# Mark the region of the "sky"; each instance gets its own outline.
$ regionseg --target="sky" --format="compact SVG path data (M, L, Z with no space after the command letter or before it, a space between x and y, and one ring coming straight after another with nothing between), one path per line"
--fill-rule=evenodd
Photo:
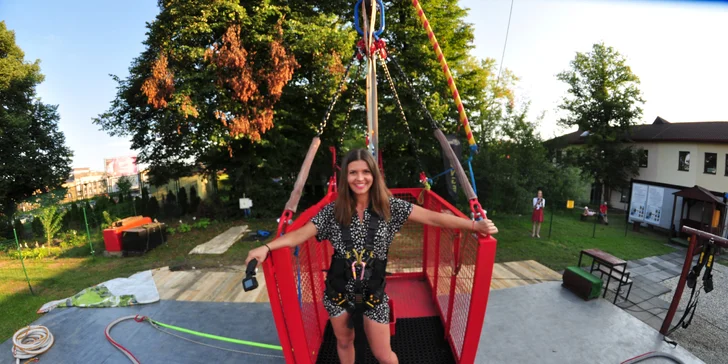
M460 5L471 10L466 20L475 29L475 47L472 54L479 58L494 58L520 78L516 88L517 100L531 103L530 114L532 120L543 114L537 130L543 138L550 138L567 131L557 126L559 102L567 90L566 85L556 79L556 74L567 69L576 52L588 52L594 43L603 42L619 51L640 80L645 103L641 123L651 123L658 115L671 122L728 121L725 86L728 82L728 49L725 42L728 26L728 3L724 2L658 1L514 0L505 58L501 59L508 22L511 0L461 0ZM37 87L37 93L43 102L58 105L61 118L59 126L66 136L66 143L74 152L73 167L103 170L103 159L134 154L128 138L110 137L92 123L92 119L107 110L116 93L116 84L109 75L127 76L131 61L142 52L147 22L153 21L158 11L155 0L115 2L80 0L68 1L0 0L0 17L15 34L17 43L24 51L28 62L40 58L45 81Z

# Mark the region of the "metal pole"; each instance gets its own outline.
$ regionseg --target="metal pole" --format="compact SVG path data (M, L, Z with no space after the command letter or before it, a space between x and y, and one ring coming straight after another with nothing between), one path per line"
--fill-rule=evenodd
M595 238L595 232L597 223L599 218L599 214L597 214L599 213L595 214L595 218L593 228L593 236L591 237Z
M371 23L367 24L368 19L367 14L367 10L365 6L366 2L362 2L362 11L364 18L364 37L366 45L367 58L368 62L367 85L367 100L366 104L367 108L367 130L368 140L367 147L376 160L378 156L378 117L377 94L376 63L377 56L372 52L374 26L374 22L376 15L376 2L372 1Z
M24 265L24 261L22 252L20 248L19 242L15 228L13 228L14 236L16 244L20 258L22 267L31 293L32 295L36 295L34 293L31 285L29 279L26 269Z
M553 207L551 207L551 214L549 228L548 238L550 238L551 237L552 227L554 211Z
M87 235L92 257L93 257L95 253L93 245L90 234L87 218L85 207L82 208L83 211L84 219L86 227Z

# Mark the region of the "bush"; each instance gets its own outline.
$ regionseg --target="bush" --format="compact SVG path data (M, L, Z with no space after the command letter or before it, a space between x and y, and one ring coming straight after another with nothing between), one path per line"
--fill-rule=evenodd
M44 235L43 225L42 224L39 218L35 217L34 217L32 222L31 224L31 228L33 236L33 238L38 239L38 240L43 239Z
M108 211L104 211L102 212L103 218L103 222L104 220L102 227L105 229L113 227L113 223L117 220L116 218L111 216L111 215Z
M206 218L202 218L198 220L192 225L193 228L198 229L206 229L211 222L210 223L210 219Z
M82 246L86 244L88 239L86 235L75 230L69 230L61 235L60 240L60 247L64 250L71 248L76 247Z
M156 197L153 196L149 199L146 210L148 216L153 219L157 218L159 214L159 204L156 198Z
M170 218L179 218L181 215L181 211L177 202L177 199L173 192L170 191L166 197L163 209L163 213L165 217Z
M148 188L144 187L143 189L142 187L141 201L142 207L141 214L148 217L148 213L147 209L149 202L150 197L149 196Z
M193 185L190 189L190 196L189 211L195 213L197 212L198 208L199 205L201 201L197 193L196 187Z
M211 198L200 202L197 209L196 214L197 217L210 219L223 220L227 218L227 210L223 202L219 199L215 198Z
M140 215L145 216L145 205L143 199L138 197L135 197L133 201L135 209L136 215Z
M177 231L181 233L185 233L191 231L191 226L185 223L181 223L177 228Z
M20 251L16 250L10 250L7 255L12 259L19 259L22 253L23 259L42 259L48 257L54 257L60 255L63 251L63 249L59 247L52 247L44 246L46 247L27 248Z
M187 193L185 188L181 187L177 198L180 211L181 215L185 215L189 212L188 199Z
M19 240L23 240L25 237L25 228L23 224L19 219L15 219L14 221L14 225L13 226L17 234Z

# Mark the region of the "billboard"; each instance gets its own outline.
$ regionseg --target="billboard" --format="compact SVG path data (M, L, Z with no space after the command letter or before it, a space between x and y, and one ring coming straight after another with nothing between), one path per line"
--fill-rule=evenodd
M104 160L105 166L105 171L109 177L117 177L134 175L138 174L137 160L137 156L124 156Z

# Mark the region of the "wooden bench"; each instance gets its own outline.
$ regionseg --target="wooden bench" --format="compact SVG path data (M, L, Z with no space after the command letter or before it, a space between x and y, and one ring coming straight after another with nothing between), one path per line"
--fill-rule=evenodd
M602 280L605 274L608 278L604 287L603 299L605 297L610 283L613 279L618 283L613 303L615 303L623 287L629 286L625 299L626 301L631 291L633 282L630 276L631 273L626 269L627 262L611 255L598 249L585 249L580 252L578 267L581 267L582 257L585 255L592 258L590 273L593 273L595 269L600 273Z

